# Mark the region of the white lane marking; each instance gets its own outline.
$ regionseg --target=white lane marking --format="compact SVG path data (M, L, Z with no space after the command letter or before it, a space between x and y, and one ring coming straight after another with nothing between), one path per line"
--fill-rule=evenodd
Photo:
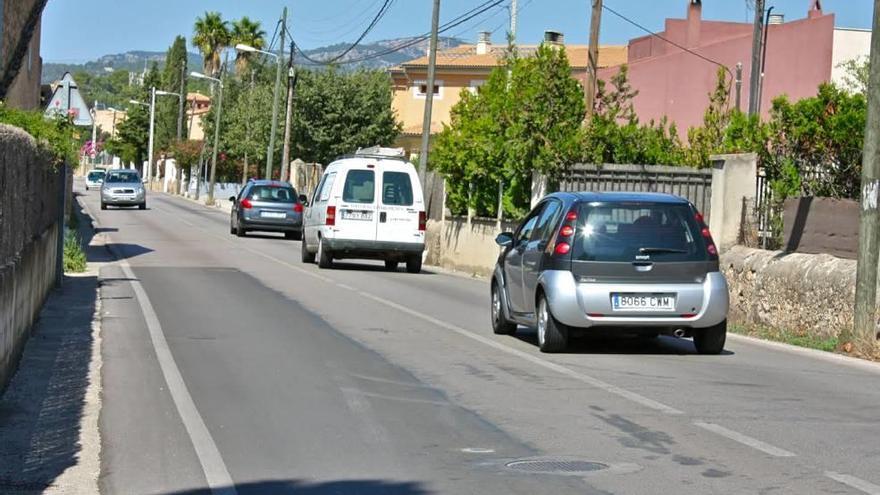
M483 448L464 448L460 451L464 453L482 454L486 454L495 453L495 449Z
M342 389L345 393L378 399L393 401L405 402L421 404L426 404L438 406L449 406L450 404L446 402L428 399L410 398L377 393L367 392L351 387L343 387Z
M829 471L824 473L825 476L833 480L870 495L880 495L880 486L850 475Z
M796 355L808 357L819 360L858 369L863 371L880 374L880 363L820 350L801 347L779 342L764 340L744 335L728 332L728 339L752 344L763 347Z
M654 410L672 415L682 415L682 411L654 400L579 372L493 340L477 333L446 322L385 299L363 291L352 289L354 293L427 322L446 329L500 351L520 358L542 367L569 377L586 384ZM332 279L291 264L267 254L244 246L209 232L194 224L181 219L175 214L176 219L206 233L211 236L231 243L240 248L304 274L324 281L341 288L349 287Z
M695 422L694 424L699 427L717 434L729 439L737 442L775 457L795 457L796 454L734 431L713 423Z
M140 282L136 277L127 261L111 248L112 252L134 291L146 323L159 364L175 406L189 436L204 473L212 495L236 495L237 491L219 450L193 400L172 355L157 315L145 290ZM90 213L97 229L99 225L96 217ZM109 239L109 234L97 234L104 235Z

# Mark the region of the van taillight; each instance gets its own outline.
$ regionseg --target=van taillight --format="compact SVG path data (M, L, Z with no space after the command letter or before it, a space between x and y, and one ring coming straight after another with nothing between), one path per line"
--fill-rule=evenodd
M252 203L249 199L245 198L240 201L240 204L243 209L251 209L252 207Z
M419 212L419 216L418 227L419 231L425 231L426 229L427 216L425 211L421 211Z
M326 211L325 225L330 226L335 226L336 206L327 206Z
M703 215L698 212L695 217L701 229L701 234L706 242L707 248L706 248L708 253L713 256L718 256L718 251L716 246L715 246L713 238L710 231L708 227L705 223Z

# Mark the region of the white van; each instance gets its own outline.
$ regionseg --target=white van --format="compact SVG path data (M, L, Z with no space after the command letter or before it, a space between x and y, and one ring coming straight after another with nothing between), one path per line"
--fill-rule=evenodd
M405 262L408 273L418 273L421 269L425 240L426 212L422 189L415 167L405 160L403 149L372 147L338 159L327 166L305 212L302 251L302 262L314 262L316 257L321 268L331 268L334 259L356 258L385 260L386 269L395 270L400 262Z

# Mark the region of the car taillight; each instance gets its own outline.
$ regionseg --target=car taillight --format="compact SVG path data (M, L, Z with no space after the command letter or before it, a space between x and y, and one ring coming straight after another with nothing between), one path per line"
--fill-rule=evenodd
M716 246L715 246L713 238L710 231L708 227L705 223L703 215L698 212L695 217L701 229L701 233L706 243L706 248L708 253L713 256L718 256L718 251Z
M327 206L326 211L325 225L330 226L335 226L336 206Z
M570 253L572 238L575 233L575 224L578 218L576 210L570 210L565 216L564 221L557 234L552 248L552 252L557 255L566 255Z
M245 198L246 199L241 200L240 204L243 209L251 209L252 207L252 203L249 199Z
M300 203L296 203L293 208L294 212L298 213L302 213L304 209L302 204Z
M425 211L421 211L419 212L419 216L418 227L419 231L425 231L426 229L427 216Z

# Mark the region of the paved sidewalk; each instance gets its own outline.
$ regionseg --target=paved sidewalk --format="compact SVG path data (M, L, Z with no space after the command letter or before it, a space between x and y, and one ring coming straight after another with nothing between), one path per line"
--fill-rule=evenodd
M88 249L89 268L87 272L65 276L62 288L51 292L31 333L17 371L0 401L0 493L18 494L43 493L97 493L100 446L98 423L100 408L101 356L99 266L110 259L104 246L92 244ZM89 243L93 236L88 218L80 215L80 234L85 244Z

